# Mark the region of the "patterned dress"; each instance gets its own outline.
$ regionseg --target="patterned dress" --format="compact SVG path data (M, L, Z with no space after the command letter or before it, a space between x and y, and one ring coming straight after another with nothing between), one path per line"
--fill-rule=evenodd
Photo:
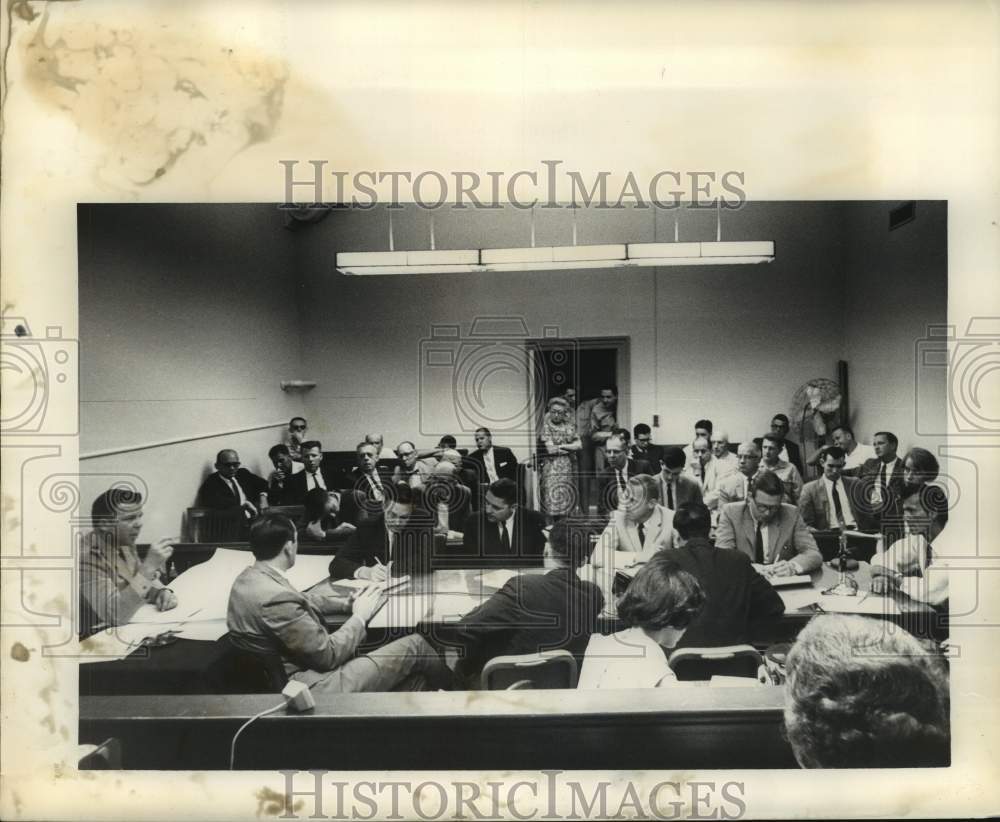
M543 511L551 516L565 516L574 510L578 503L578 495L576 479L576 455L571 453L561 453L557 456L549 456L544 450L541 471L541 499ZM548 413L544 419L541 438L544 443L551 441L558 445L568 444L577 438L576 425L570 418L556 424Z

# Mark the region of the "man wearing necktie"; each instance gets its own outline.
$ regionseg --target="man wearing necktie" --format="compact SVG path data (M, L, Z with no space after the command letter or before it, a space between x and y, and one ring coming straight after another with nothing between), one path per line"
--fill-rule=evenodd
M629 458L627 445L621 435L614 434L605 441L604 454L606 459L607 467L600 477L598 506L602 513L621 508L621 500L628 482L631 477L641 474L651 475L655 473L655 468L642 460Z
M674 512L660 504L658 483L655 477L641 474L629 478L622 496L622 507L613 512L609 523L599 538L591 557L591 564L596 568L614 568L647 560L659 550L672 547L674 538L672 523Z
M889 532L890 540L895 539L902 531L901 499L904 485L904 463L897 455L898 439L892 432L882 431L875 433L872 440L875 457L865 461L859 472L862 488L863 507L873 529Z
M729 503L745 500L749 495L749 490L753 480L757 473L762 455L759 447L751 440L740 444L737 455L738 467L738 472L725 477L719 482L717 508Z
M500 479L490 485L486 492L482 509L469 515L462 528L463 536L462 556L496 559L497 563L512 562L516 565L540 564L545 545L545 517L539 512L517 504L518 493L517 484L508 479Z
M304 470L296 474L287 482L288 494L288 504L304 504L306 494L317 487L336 495L339 504L339 491L351 487L351 481L344 473L323 467L323 446L319 441L312 440L302 443L301 452Z
M800 512L804 521L811 531L822 531L844 527L850 530L857 530L866 523L859 515L861 499L859 480L842 475L846 455L838 446L830 446L825 449L820 461L824 476L805 485L800 498Z
M675 446L666 446L662 449L661 466L662 470L656 476L660 489L659 497L667 509L674 510L684 503L701 503L703 499L700 484L684 472L686 458L683 450Z
M239 455L234 449L224 449L217 453L215 464L216 472L208 476L202 484L198 493L198 503L201 507L230 512L246 520L256 516L260 507L267 507L267 481L242 467Z

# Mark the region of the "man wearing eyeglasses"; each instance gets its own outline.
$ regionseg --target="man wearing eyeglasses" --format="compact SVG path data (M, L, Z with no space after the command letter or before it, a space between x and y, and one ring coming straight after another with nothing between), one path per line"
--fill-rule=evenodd
M395 448L399 463L393 471L392 482L405 482L412 488L422 487L431 473L431 466L426 462L419 459L419 453L413 442L403 441Z
M243 517L248 520L258 514L259 508L267 506L267 481L242 467L239 455L235 450L225 449L217 453L215 464L216 471L208 476L201 485L197 496L199 506L221 511L242 512Z
M748 500L726 504L721 509L716 535L716 548L721 549L736 549L746 554L768 574L779 576L806 574L820 567L822 557L813 538L796 507L782 502L784 488L781 479L771 472L761 472L754 481L752 497Z
M302 417L293 417L290 421L284 439L284 444L288 447L291 458L297 462L302 462L301 449L302 444L307 440L307 421Z

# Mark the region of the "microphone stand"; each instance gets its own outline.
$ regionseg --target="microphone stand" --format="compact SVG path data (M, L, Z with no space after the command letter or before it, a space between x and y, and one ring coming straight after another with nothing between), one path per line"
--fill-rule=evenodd
M839 523L839 546L837 564L839 575L838 582L830 588L823 591L824 595L849 596L858 596L858 583L846 569L846 562L848 558L846 527L844 523Z

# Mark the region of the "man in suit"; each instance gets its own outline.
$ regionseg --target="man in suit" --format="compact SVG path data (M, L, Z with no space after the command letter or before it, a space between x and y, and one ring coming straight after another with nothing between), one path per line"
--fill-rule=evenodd
M789 418L783 414L777 414L771 419L770 432L782 444L778 454L778 458L795 466L801 476L804 471L799 447L796 443L786 438L790 430Z
M686 458L682 449L675 446L664 446L661 462L661 471L657 476L660 492L659 497L666 508L673 510L685 503L702 502L702 492L698 483L683 473L686 462Z
M393 472L392 477L393 482L405 482L412 488L420 488L430 473L431 467L426 461L419 459L419 453L414 443L410 441L401 441L395 450L399 461Z
M655 467L659 467L662 454L662 448L652 443L652 436L650 426L644 423L638 423L633 428L634 443L631 448L631 457L636 460L642 460Z
M587 535L564 520L555 524L544 550L544 565L549 573L518 575L476 609L465 615L444 641L457 647L459 652L456 674L469 686L476 682L486 662L497 656L536 653L548 650L566 649L581 661L603 605L603 596L596 584L580 580L576 572L590 554ZM444 635L432 634L432 642L441 643Z
M616 415L617 411L618 391L617 386L608 384L600 389L599 400L592 408L588 425L590 440L593 445L594 451L593 464L598 475L603 472L606 466L606 443L618 426Z
M235 515L242 511L242 517L248 520L258 514L258 506L267 506L267 482L262 478L241 467L240 457L236 451L231 449L224 449L217 453L215 464L216 471L206 478L199 489L197 497L199 506L220 511L231 512Z
M477 475L476 479L478 483L493 483L500 479L506 479L516 483L518 462L512 451L508 448L493 445L491 431L487 428L481 427L475 433L476 450L469 454L467 461L470 466L475 469Z
M875 529L880 529L884 526L894 529L897 533L901 531L901 502L904 485L904 463L897 455L898 439L892 432L880 431L873 436L874 457L865 461L859 473L863 505Z
M799 501L799 512L810 531L825 531L843 526L850 530L857 530L868 523L857 511L861 500L859 479L842 475L845 463L845 452L837 446L828 446L823 451L820 462L823 476L804 485Z
M713 431L713 424L711 420L705 419L699 419L694 426L694 437L691 443L682 448L685 458L685 464L690 467L695 460L694 453L694 442L701 438L710 441Z
M366 442L361 442L356 447L356 466L351 470L349 478L356 502L361 506L370 507L374 505L381 506L386 497L386 488L392 483L392 478L379 463L378 450L376 445Z
M621 495L625 489L629 478L642 474L653 476L656 472L654 467L645 461L629 458L625 440L617 433L606 439L604 449L607 465L606 469L597 475L599 493L598 507L603 515L619 508L621 504Z
M434 529L437 534L461 533L471 512L472 491L459 480L459 472L453 462L443 460L436 465L424 487L423 501L435 524Z
M748 556L742 552L719 549L710 542L711 514L705 504L684 504L673 516L676 547L665 552L665 556L693 575L701 585L706 595L705 605L689 626L676 647L714 647L748 643L748 624L750 620L780 616L785 610L784 602L768 581L754 570Z
M617 552L627 552L631 561L647 560L657 551L673 546L672 512L659 504L659 486L655 477L640 473L629 478L622 496L623 507L613 512L609 523L598 540L591 557L591 564L597 568L614 568L617 560L626 558L617 556Z
M491 559L501 568L512 561L520 565L541 563L545 542L545 518L540 512L517 505L517 485L511 479L500 479L490 485L486 493L482 511L470 513L463 527L463 555Z
M371 516L359 521L356 529L329 564L331 579L369 578L379 582L386 577L386 565L392 561L392 573L396 575L430 572L434 548L434 524L422 501L423 488L415 489L402 482L387 487L383 516Z
M848 476L858 476L865 461L874 458L875 454L872 447L864 444L858 443L852 428L847 425L840 425L832 431L833 444L845 451L845 463L844 474Z
M726 504L739 501L748 498L753 479L756 477L761 459L761 452L758 446L752 441L742 443L739 447L737 456L738 472L730 475L721 480L719 485L717 509Z
M782 503L783 488L780 479L770 472L761 472L755 480L752 497L745 501L727 504L721 510L716 535L716 546L721 549L737 549L748 555L755 564L768 566L767 572L779 576L810 573L822 565L822 557L812 536L795 506Z
M366 636L366 624L384 603L384 595L378 586L369 587L351 599L340 598L323 586L302 594L289 583L284 573L296 563L297 535L293 523L283 514L267 513L254 522L250 532L250 547L257 561L238 575L229 594L227 625L233 645L254 654L280 656L291 679L302 682L318 693L337 693L446 687L451 678L435 650L421 637L415 634L395 641L357 658L354 654ZM324 615L351 614L344 624L332 634L325 628Z
M341 473L322 467L323 455L322 444L317 440L302 442L301 451L304 470L293 475L287 482L288 491L286 504L303 505L306 493L314 488L322 488L336 494L339 502L339 490L349 486L349 482Z
M733 463L737 462L736 458L728 452L728 436L723 432L722 448L731 460L719 460L716 455L716 447L710 445L709 441L699 437L692 445L694 456L694 463L688 466L691 478L701 485L703 501L712 510L717 509L719 496L719 486L726 477L733 472Z
M288 447L283 444L278 444L269 449L268 456L274 468L267 480L267 492L269 505L287 505L288 484L292 476L304 470L303 464L292 460Z
M792 505L797 505L803 484L801 475L796 466L779 458L784 441L777 435L770 433L764 435L761 439L762 460L759 467L760 472L768 471L774 474L782 481L784 488L784 501Z

